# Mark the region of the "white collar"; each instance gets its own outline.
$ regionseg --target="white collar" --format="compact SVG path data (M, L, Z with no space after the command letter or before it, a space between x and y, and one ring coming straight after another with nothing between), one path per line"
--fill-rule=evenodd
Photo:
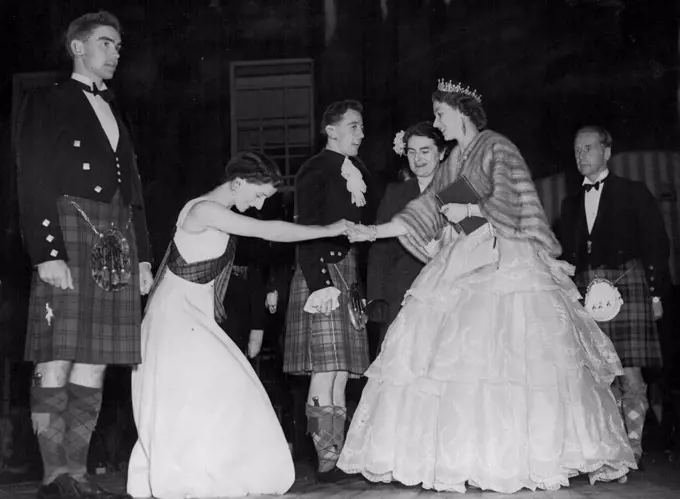
M71 76L71 78L84 84L89 86L94 89L94 82L89 78L88 77L78 73L73 72ZM106 85L103 81L101 85L98 89L102 91L107 89Z
M589 180L586 176L585 178L584 176L583 185L594 184L603 180L609 175L609 169L605 168L598 176L594 182Z

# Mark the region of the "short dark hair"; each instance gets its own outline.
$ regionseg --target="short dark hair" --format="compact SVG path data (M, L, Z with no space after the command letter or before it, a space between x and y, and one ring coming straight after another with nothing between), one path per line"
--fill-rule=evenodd
M363 113L363 107L361 103L355 100L349 99L337 101L329 105L326 109L322 117L321 124L321 133L327 137L326 128L328 126L337 124L343 117L348 110L353 110L359 113Z
M74 57L71 47L71 43L75 40L85 41L92 33L96 29L102 26L108 26L114 29L122 36L122 30L120 22L116 16L106 11L101 11L94 13L88 13L81 16L71 22L68 27L64 36L65 45L69 56Z
M279 168L274 161L261 152L255 151L244 151L238 153L230 159L225 168L223 182L228 182L238 178L250 183L257 184L271 184L277 188L284 182Z
M613 144L613 140L611 134L603 127L599 125L587 125L579 128L574 136L574 138L583 133L594 133L598 135L600 143L606 148L611 148Z
M441 151L446 151L449 145L440 130L434 127L432 122L425 121L413 125L406 130L404 134L404 149L408 150L408 142L411 137L418 136L426 137L432 139L437 147Z
M447 104L452 108L457 110L462 114L468 117L478 130L483 130L487 124L487 118L481 102L469 95L461 92L449 92L441 90L436 90L432 95L432 101Z

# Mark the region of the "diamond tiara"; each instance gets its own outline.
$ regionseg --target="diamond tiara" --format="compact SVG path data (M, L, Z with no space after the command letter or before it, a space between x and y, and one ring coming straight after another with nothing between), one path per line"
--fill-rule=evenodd
M446 81L443 79L438 79L438 90L445 92L452 93L461 93L470 97L474 99L481 104L483 98L475 90L469 87L464 87L459 83L455 83L455 84L451 81Z

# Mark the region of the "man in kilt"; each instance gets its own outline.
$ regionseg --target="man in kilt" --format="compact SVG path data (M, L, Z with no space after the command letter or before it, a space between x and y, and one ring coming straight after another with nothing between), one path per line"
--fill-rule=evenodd
M578 170L584 177L583 190L564 199L561 209L561 238L564 258L576 266L575 281L583 297L587 295L588 287L596 278L606 279L618 289L623 301L620 311L613 319L598 324L611 339L621 360L625 374L617 380L613 389L618 396L629 439L638 463L642 456L642 436L646 413L648 408L647 388L641 368L661 368L662 358L655 320L661 317L662 312L660 299L669 283L669 266L670 243L656 199L644 184L616 176L608 170L607 163L611 156L612 138L606 130L598 126L587 126L576 132L574 147Z
M103 81L113 77L118 63L121 40L119 20L108 12L85 14L68 25L65 43L74 65L71 79L29 95L21 112L17 145L18 187L22 233L34 269L32 281L25 357L36 364L31 393L31 411L44 465L43 483L38 492L39 499L82 498L110 498L119 496L99 488L87 475L87 454L101 405L104 374L108 364L131 365L140 363L141 296L149 291L152 283L149 245L141 186L130 132Z
M312 436L318 458L318 478L323 481L332 481L343 475L335 466L344 443L346 412L345 388L349 377L361 377L369 364L367 329L352 325L348 306L351 286L358 280L357 253L345 237L299 243L297 250L297 266L291 282L284 353L284 373L311 376L306 408L307 430ZM331 104L322 116L321 131L328 139L325 149L307 161L300 169L296 177L294 198L296 223L308 225L325 225L343 219L360 223L366 203L368 171L356 158L363 136L362 105L356 101L346 100Z

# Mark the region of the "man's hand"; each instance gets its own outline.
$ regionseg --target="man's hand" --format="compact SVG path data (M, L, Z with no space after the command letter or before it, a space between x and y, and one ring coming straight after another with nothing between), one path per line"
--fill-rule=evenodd
M153 281L153 276L151 270L151 264L148 262L142 262L139 264L140 274L140 289L141 295L146 295L150 292Z
M257 329L253 329L250 333L248 348L248 357L252 359L258 355L261 349L263 339L263 335L264 331Z
M373 322L380 323L380 324L385 323L389 314L389 304L383 299L376 299L372 300L366 304L366 313L369 319Z
M61 289L74 289L73 282L70 270L68 266L64 260L50 260L52 261L43 262L37 265L37 268L40 279L48 284Z
M327 316L330 315L333 310L333 300L334 299L330 298L320 304L317 308L318 311L323 314Z
M274 314L277 310L278 298L278 291L274 290L267 294L265 302L265 306L268 310L270 314Z
M661 300L659 297L653 297L652 300L652 304L654 320L660 320L663 316L663 308Z

